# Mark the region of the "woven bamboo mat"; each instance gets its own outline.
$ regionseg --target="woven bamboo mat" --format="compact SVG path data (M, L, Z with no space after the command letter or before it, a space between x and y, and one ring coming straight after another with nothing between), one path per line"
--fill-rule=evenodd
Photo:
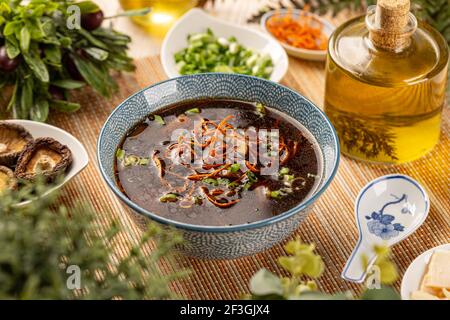
M372 179L385 174L394 173L401 173L409 175L422 183L430 195L431 209L428 217L423 226L407 239L393 248L395 260L402 274L414 258L424 251L437 245L450 242L450 195L449 191L450 111L445 107L440 142L434 150L422 159L409 164L396 166L365 164L343 157L337 175L331 185L318 201L308 217L292 237L299 237L306 243L316 242L318 253L325 259L326 271L320 279L319 284L322 290L330 293L349 289L358 292L361 288L357 285L346 282L339 277L345 262L357 240L357 231L354 221L353 205L356 195L363 186ZM133 222L128 211L109 190L99 174L96 158L96 142L100 129L112 109L131 94L144 87L165 79L158 57L151 57L136 61L137 69L136 73L123 75L118 78L120 88L112 99L105 100L89 90L84 90L74 98L84 106L80 111L73 115L60 114L52 115L51 122L75 135L86 147L91 161L88 167L65 188L62 197L62 202L70 205L78 201L88 201L98 211L100 225L105 225L113 219L119 219L128 231L123 233L116 245L118 251L122 251L139 236L140 232ZM284 273L277 265L276 258L283 254L282 244L255 256L227 261L207 261L182 257L177 257L179 267L190 268L193 272L188 279L174 283L172 288L183 297L194 299L236 299L248 290L249 279L259 269L264 267L278 274ZM322 106L324 82L324 64L291 59L289 72L284 79L284 84L298 91L315 102L318 106ZM161 269L165 272L170 272L174 266L163 264ZM145 250L152 250L151 246Z

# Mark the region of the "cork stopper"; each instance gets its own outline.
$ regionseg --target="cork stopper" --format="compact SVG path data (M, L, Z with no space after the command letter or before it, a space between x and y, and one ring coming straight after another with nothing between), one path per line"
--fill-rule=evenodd
M401 51L409 46L411 40L410 37L414 31L417 23L414 17L410 12L410 0L378 0L376 7L369 8L366 19L370 32L370 39L375 46L382 49L394 52Z

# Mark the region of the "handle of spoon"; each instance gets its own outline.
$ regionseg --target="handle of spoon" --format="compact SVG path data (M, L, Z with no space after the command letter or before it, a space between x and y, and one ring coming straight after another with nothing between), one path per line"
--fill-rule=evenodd
M360 239L359 239L357 244L352 253L345 266L341 275L342 278L348 281L359 283L364 282L367 272L367 271L373 263L375 259L375 255L373 251L371 246L366 242ZM366 270L363 266L363 256L368 257L369 265Z

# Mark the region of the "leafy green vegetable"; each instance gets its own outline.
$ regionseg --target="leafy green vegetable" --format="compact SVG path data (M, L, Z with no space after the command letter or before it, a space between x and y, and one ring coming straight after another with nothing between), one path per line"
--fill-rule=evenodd
M103 96L108 97L117 89L116 83L110 74L111 70L122 71L131 71L135 69L131 58L126 55L131 38L110 28L101 28L91 31L80 29L69 29L66 22L72 13L68 11L68 7L75 4L79 6L82 14L96 12L100 9L93 1L53 0L44 1L42 0L18 1L0 0L0 38L6 49L7 56L11 59L18 58L20 62L18 67L3 77L3 72L1 76L0 95L5 87L14 86L18 88L14 90L15 95L11 96L7 111L12 111L12 117L46 121L50 110L56 110L66 112L73 112L79 109L80 105L66 100L70 97L69 91L80 88L87 84ZM61 100L53 96L49 90L50 85L60 88L65 99ZM126 14L143 14L143 9Z
M261 54L245 48L237 42L236 38L232 37L227 39L222 37L216 37L209 28L206 32L193 34L188 37L188 47L174 54L174 58L179 72L183 75L206 72L214 72L237 73L257 76L264 78L269 78L273 70L273 63L271 57L267 54Z

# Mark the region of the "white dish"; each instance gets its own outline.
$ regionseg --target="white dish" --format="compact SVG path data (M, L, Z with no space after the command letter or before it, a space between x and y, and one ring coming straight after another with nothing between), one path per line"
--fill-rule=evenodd
M205 32L208 27L218 36L229 38L228 37L235 36L240 44L250 49L263 53L268 53L271 57L274 65L274 69L269 80L279 83L286 73L288 68L288 58L286 53L282 46L276 40L270 36L261 32L233 24L223 21L206 14L203 10L194 8L189 11L170 29L163 42L161 52L161 60L163 68L169 78L180 76L174 58L174 54L187 46L187 35L194 33Z
M407 269L403 277L401 285L401 296L402 300L410 300L411 293L417 290L419 290L421 281L426 271L426 268L434 251L439 250L450 250L450 244L444 244L431 249L426 251L417 257L410 265Z
M46 192L44 195L45 196L60 188L84 169L88 165L89 160L87 152L83 145L73 136L67 132L59 128L43 123L26 120L5 120L5 122L14 123L22 126L31 133L34 139L41 137L50 137L65 145L72 151L73 161L62 182ZM19 203L17 206L19 207L28 205L31 201L30 200Z
M271 35L271 34L267 29L266 24L268 19L277 14L283 15L287 13L291 13L294 17L298 17L302 14L303 15L310 16L317 20L321 22L324 26L323 31L328 38L328 40L336 28L331 23L317 15L312 13L297 9L281 9L279 10L273 10L266 13L262 16L260 24L262 29L266 32ZM279 43L284 47L289 55L300 58L308 60L317 61L324 61L326 58L327 50L312 50L297 48L284 43L280 41Z

